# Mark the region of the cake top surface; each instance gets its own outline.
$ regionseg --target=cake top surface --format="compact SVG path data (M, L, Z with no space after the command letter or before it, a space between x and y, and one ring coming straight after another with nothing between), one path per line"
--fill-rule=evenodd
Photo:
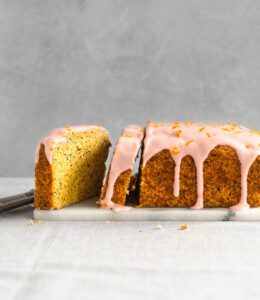
M144 155L144 165L155 154L164 149L169 149L173 156L180 155L184 156L188 155L195 156L201 155L205 160L211 150L218 145L229 145L235 149L240 159L245 156L256 155L260 155L260 131L252 130L234 123L228 122L224 124L207 124L192 122L156 123L149 120L146 129L146 133Z
M39 152L41 144L43 144L45 148L45 153L48 160L51 165L52 163L52 154L54 149L60 144L65 144L67 141L68 136L72 133L80 133L98 129L107 132L107 130L103 127L96 125L86 125L70 126L66 125L65 127L59 128L54 129L49 136L42 138L38 144L36 148L35 155L35 164L38 162L39 158Z

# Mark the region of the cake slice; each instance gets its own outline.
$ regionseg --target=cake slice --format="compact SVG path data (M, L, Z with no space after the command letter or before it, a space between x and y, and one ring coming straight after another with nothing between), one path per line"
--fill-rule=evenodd
M55 129L49 136L41 140L36 149L35 162L35 198L34 205L36 209L46 210L51 209L58 209L86 199L95 196L99 194L101 189L105 172L105 162L108 155L110 144L108 132L102 127L98 126L87 125L85 126L78 126Z
M162 207L166 206L179 207L191 207L195 209L206 207L228 207L234 211L249 207L260 206L260 132L248 129L233 123L207 125L193 122L155 123L151 121L147 124L142 157L140 190L139 207Z
M101 199L100 203L102 207L116 210L121 208L125 205L126 197L129 192L131 177L137 155L142 143L144 136L144 130L142 127L134 125L130 125L124 129L121 136L118 141L115 148L107 177L104 185L102 191L100 199Z

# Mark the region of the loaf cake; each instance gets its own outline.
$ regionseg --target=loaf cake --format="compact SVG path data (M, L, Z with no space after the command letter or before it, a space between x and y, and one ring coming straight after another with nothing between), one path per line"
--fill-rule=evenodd
M204 207L227 207L234 211L244 208L260 206L260 132L248 129L233 123L207 125L199 123L190 122L156 123L149 121L145 129L145 138L143 143L139 177L139 207L190 207L194 209L200 209ZM133 169L122 160L119 168L113 160L110 169L117 169L112 179L107 181L104 189L103 196L106 190L105 200L100 202L104 208L113 208L116 203L123 205L127 190L124 188L118 193L117 184L122 187L123 183L119 182L120 176L126 176L125 172ZM114 152L122 157L124 151ZM130 172L127 173L129 181Z
M118 141L115 148L109 170L105 183L103 187L100 199L101 199L100 204L105 208L111 208L115 210L123 209L129 190L131 179L131 177L137 155L142 143L144 135L144 130L142 127L134 125L130 125L124 129L121 136Z
M58 209L86 199L99 194L102 186L105 173L105 164L108 154L110 144L108 132L102 127L98 126L87 125L85 126L78 126L55 129L49 136L41 140L37 146L35 158L35 198L34 205L36 209Z

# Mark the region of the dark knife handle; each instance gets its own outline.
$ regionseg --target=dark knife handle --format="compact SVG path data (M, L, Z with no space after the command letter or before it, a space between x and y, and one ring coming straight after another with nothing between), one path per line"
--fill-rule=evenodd
M0 198L0 212L1 212L16 208L33 203L34 199L34 190L30 190L29 192L12 196L3 198Z

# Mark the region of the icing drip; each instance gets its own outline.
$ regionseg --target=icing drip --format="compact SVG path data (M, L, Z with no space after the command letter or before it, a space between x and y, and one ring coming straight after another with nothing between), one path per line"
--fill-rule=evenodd
M113 196L114 189L114 185L116 181L120 174L130 169L131 170L133 169L136 157L141 145L144 135L144 129L141 127L133 125L130 125L124 129L121 136L116 144L113 156L110 167L109 176L106 193L104 198L101 202L101 207L108 209L112 209L116 211L123 210L128 210L132 207L123 206L115 203L111 200Z
M195 205L191 207L194 209L199 209L203 208L203 180L203 162L199 161L196 162L197 178L197 201ZM178 188L179 190L179 185Z
M42 139L38 144L36 148L35 155L35 164L37 164L39 160L39 151L42 143L44 145L45 153L47 159L50 164L52 164L52 162L53 150L61 144L65 144L67 141L67 136L70 132L71 133L83 132L95 129L100 129L106 132L107 132L106 129L100 126L90 125L82 125L78 126L74 126L54 129L50 135Z
M191 208L196 209L203 208L203 190L204 186L203 173L203 164L212 150L219 145L226 145L232 147L236 152L241 164L241 197L239 203L229 209L234 210L238 210L249 207L247 200L247 178L250 167L260 153L260 132L247 129L247 128L229 122L225 124L219 125L215 124L207 125L199 123L189 122L181 123L177 122L173 123L153 123L151 120L146 127L146 137L144 141L143 167L151 157L162 150L169 149L175 164L175 170L173 188L174 196L178 198L180 190L180 167L182 159L189 154L194 160L197 172L197 203Z
M174 191L174 195L175 197L179 197L179 193L180 177L180 171L181 161L180 156L177 160L176 158L175 172L174 179L175 177L173 191Z

